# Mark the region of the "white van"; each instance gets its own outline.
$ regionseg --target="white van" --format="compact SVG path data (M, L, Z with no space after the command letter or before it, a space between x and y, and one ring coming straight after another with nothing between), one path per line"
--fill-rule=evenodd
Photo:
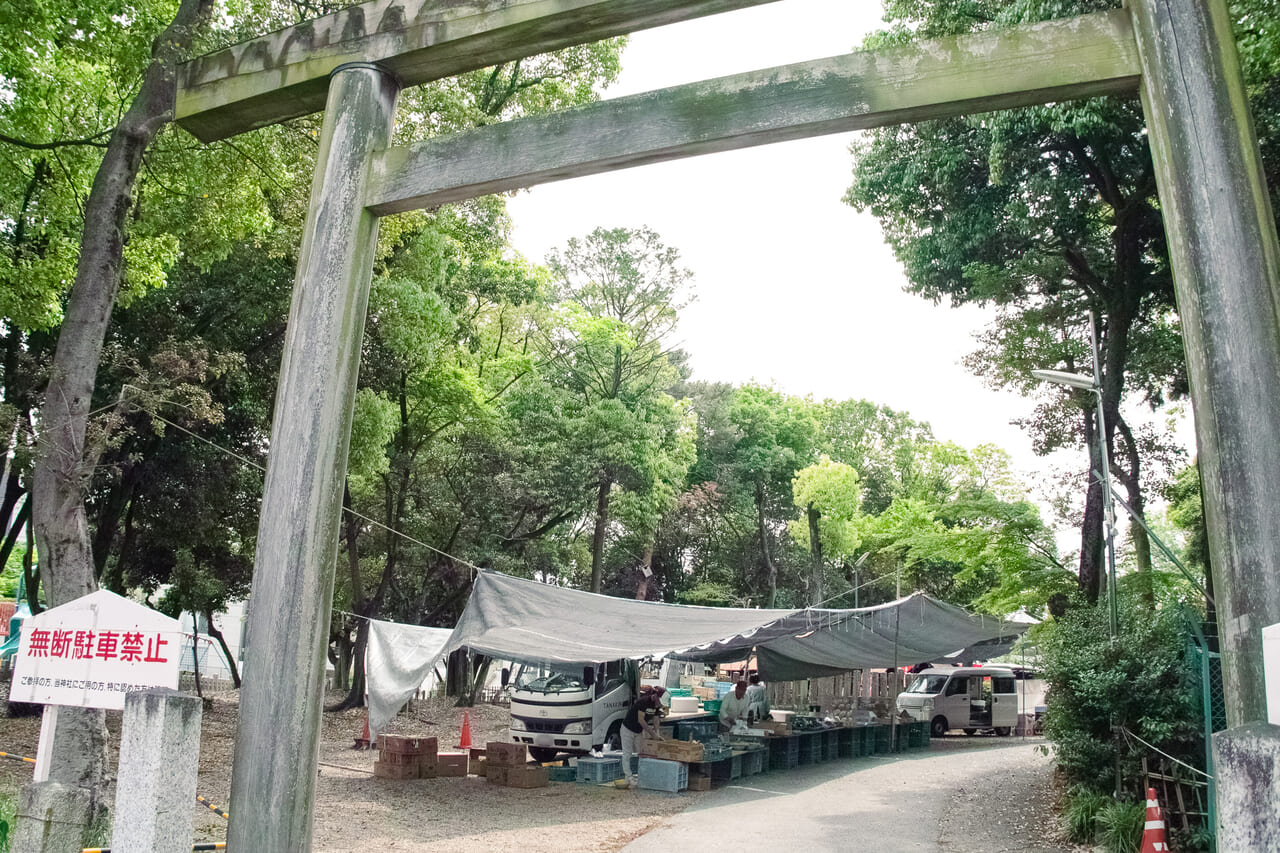
M952 729L960 729L970 735L980 730L993 730L998 736L1008 736L1017 724L1018 700L1014 673L1008 669L983 667L936 667L922 671L908 689L897 697L897 709L915 720L929 722L932 736L940 737Z

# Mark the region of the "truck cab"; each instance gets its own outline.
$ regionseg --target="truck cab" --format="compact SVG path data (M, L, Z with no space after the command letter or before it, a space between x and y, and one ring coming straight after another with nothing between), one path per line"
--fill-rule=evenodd
M550 761L560 753L585 754L593 748L616 742L624 714L635 696L639 681L637 667L632 660L617 660L596 665L548 664L524 664L517 668L512 686L510 735L513 742L526 744L532 757L538 761Z
M1018 700L1014 673L1008 669L985 667L942 667L923 670L908 688L896 698L896 706L899 713L905 713L915 720L929 722L932 736L939 737L952 729L961 729L967 734L983 731L993 731L1000 736L1008 736L1017 722Z

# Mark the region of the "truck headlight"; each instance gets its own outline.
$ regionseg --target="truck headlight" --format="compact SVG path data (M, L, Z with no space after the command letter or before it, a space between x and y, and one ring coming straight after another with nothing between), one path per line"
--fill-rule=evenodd
M565 734L589 734L591 731L592 723L589 721L581 721L566 724L564 731Z
M519 718L512 716L510 722L510 729L516 731L527 731L528 729L524 721Z

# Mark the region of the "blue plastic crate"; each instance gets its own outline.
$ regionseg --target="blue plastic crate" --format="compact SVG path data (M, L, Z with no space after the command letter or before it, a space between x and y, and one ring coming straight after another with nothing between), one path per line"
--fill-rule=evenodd
M642 757L639 762L639 787L644 789L659 790L675 793L688 788L688 766L680 762Z
M745 753L742 757L742 771L743 775L752 775L764 772L767 762L767 750L761 748Z
M603 784L623 778L621 758L602 758L580 757L577 762L577 782L591 784Z
M564 766L547 766L549 782L575 782L577 779L577 772L575 768Z

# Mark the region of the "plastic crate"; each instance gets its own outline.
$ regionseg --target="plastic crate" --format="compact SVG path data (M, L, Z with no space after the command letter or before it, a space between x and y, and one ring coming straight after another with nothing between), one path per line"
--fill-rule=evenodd
M674 735L677 740L696 740L702 742L715 738L719 733L719 724L714 721L677 721L674 725Z
M603 784L623 778L621 758L600 758L582 757L577 760L576 777L576 782L591 784Z
M642 757L639 762L639 788L675 793L688 788L688 766L680 762Z
M577 781L577 775L578 771L573 767L561 766L547 766L549 781L554 782L573 782Z
M770 743L768 765L770 770L794 768L798 764L799 746L798 738L793 737L776 738Z
M670 697L693 697L692 687L681 687L679 688L668 688L666 692Z
M704 712L711 713L718 713L721 706L721 699L719 698L712 700L703 700L702 704Z
M839 758L839 732L836 730L832 730L825 733L824 738L824 742L825 760L830 761Z
M798 763L804 764L822 760L821 747L821 735L809 733L810 734L799 734L794 737L798 745Z
M753 775L764 772L766 765L767 750L761 749L757 749L746 753L742 757L742 771L743 775Z

